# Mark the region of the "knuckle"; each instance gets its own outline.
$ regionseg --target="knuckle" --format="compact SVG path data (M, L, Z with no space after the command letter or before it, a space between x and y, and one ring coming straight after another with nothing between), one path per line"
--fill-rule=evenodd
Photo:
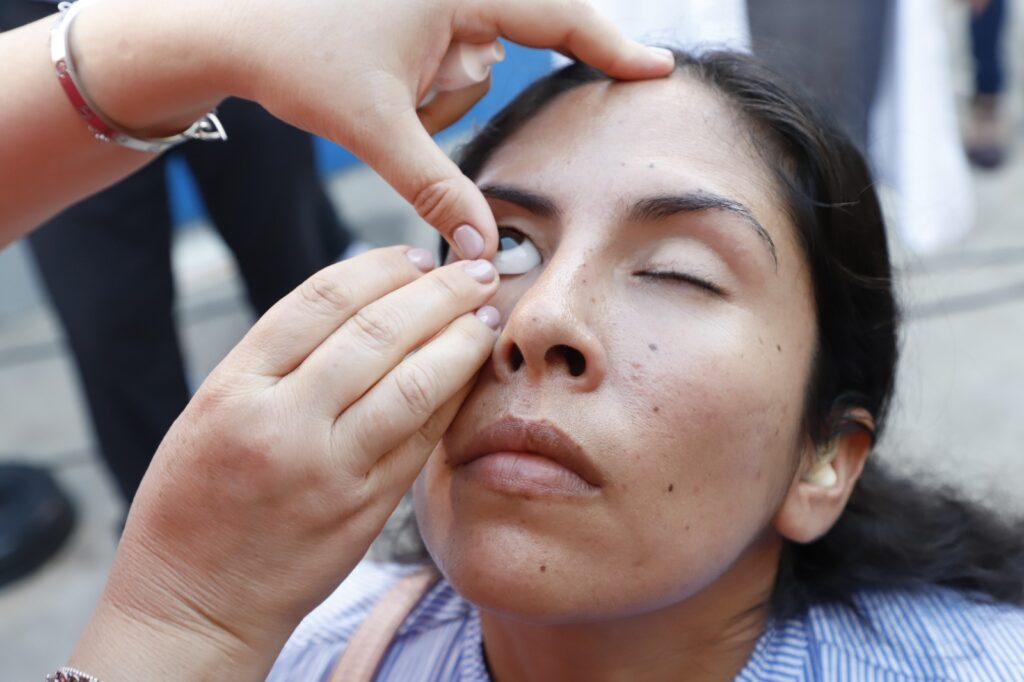
M414 197L412 203L419 216L432 225L438 227L454 223L459 202L458 180L454 178L448 178L430 184L418 192Z
M439 393L439 382L435 373L421 365L411 364L397 374L395 380L397 389L408 411L412 414L418 416L426 416L432 414L435 410L435 406L440 402L436 397Z
M378 304L365 307L356 313L350 320L351 327L357 340L370 350L381 352L392 348L399 342L401 325L396 314L386 307Z
M325 311L332 314L347 312L351 308L354 298L353 293L350 288L338 280L322 272L307 279L300 287L299 292L302 299L316 309Z
M457 336L457 342L462 347L478 348L482 350L490 348L494 343L493 334L486 325L471 315L466 315L450 327L452 333Z
M456 271L460 266L439 269L433 279L433 285L441 298L443 304L454 304L466 302L470 295L479 288L471 288L467 286L468 275Z

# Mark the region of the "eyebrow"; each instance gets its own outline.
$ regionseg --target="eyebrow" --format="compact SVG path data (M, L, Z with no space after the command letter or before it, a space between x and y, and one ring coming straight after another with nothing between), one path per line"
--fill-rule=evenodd
M558 217L560 213L558 206L549 198L515 187L504 185L487 185L480 187L481 193L487 198L505 201L517 205L526 210L541 217L550 218Z
M629 213L630 219L637 222L661 220L677 214L719 210L731 213L740 217L751 226L767 247L777 269L778 259L775 245L770 235L747 207L734 199L704 191L679 195L669 195L646 198L639 201L632 206Z
M705 191L650 197L638 201L629 209L629 218L636 222L661 220L678 214L717 210L729 212L742 218L756 233L766 246L777 270L778 264L777 251L771 236L745 205L731 198ZM480 191L485 197L512 203L540 217L555 218L561 214L556 203L547 197L513 186L492 184L480 187Z

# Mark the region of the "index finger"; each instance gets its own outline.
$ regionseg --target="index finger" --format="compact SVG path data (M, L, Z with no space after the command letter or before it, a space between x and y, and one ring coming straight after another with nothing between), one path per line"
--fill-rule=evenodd
M519 0L513 3L506 0L480 0L462 6L457 10L454 29L456 39L475 41L493 40L499 35L528 47L557 49L603 71L614 78L626 80L662 77L672 73L675 59L667 49L646 46L626 38L612 22L583 0Z

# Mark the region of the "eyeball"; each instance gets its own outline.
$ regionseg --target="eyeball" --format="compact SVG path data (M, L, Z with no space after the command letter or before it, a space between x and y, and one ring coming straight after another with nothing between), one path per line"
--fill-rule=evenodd
M541 257L539 251L530 239L517 230L506 228L499 228L499 243L498 250L493 261L494 267L500 275L516 275L526 273L541 263Z

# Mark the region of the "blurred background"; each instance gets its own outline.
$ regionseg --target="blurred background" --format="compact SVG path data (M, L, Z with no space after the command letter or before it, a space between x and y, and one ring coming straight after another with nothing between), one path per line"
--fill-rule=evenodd
M905 315L902 365L891 423L877 454L904 471L963 490L1010 514L1024 514L1024 25L1024 0L872 0L861 3L755 0L734 5L693 1L690 15L666 19L657 2L633 2L629 14L612 2L603 3L628 32L657 41L714 40L760 52L830 105L870 153L892 223L892 247ZM162 243L102 251L93 271L76 266L87 255L67 246L50 248L45 238L0 250L0 680L38 680L64 661L103 587L132 491L131 476L114 471L119 434L104 431L106 395L88 383L137 384L127 401L143 406L160 401L160 380L146 374L161 352L139 344L146 330L129 329L129 349L104 358L110 348L92 348L121 313L114 303L129 296L148 307L142 291L154 271L170 265L168 280L154 307L183 363L184 391L193 390L250 326L269 295L259 289L280 268L270 255L247 253L245 245L263 238L246 221L261 222L222 205L232 189L221 182L242 166L210 171L206 161L179 151L150 173L150 188L171 220ZM434 248L437 238L387 185L338 146L315 139L307 182L329 199L327 238L313 240L330 261L376 245L404 242ZM552 67L550 54L510 46L505 62L495 67L493 91L461 122L439 139L451 150L527 83ZM30 512L51 516L48 543L19 555L20 530ZM271 202L277 187L307 172L278 170L266 181ZM152 269L140 253L151 248L170 257ZM127 192L115 198L122 215L138 198ZM31 0L0 0L0 12L27 2ZM147 211L135 214L137 230L146 230ZM104 221L99 208L80 220ZM126 273L121 281L106 275L115 269ZM14 26L0 13L0 28Z

